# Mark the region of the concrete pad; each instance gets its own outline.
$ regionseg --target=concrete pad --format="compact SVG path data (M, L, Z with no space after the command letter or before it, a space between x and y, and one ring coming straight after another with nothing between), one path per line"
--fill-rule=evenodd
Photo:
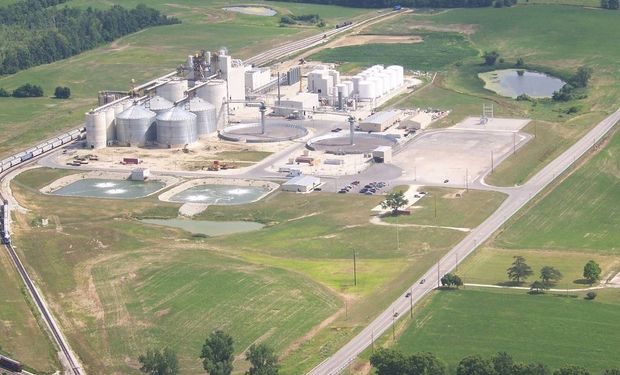
M502 131L515 132L520 130L530 122L530 119L495 118L488 119L487 123L482 126L480 117L469 117L449 129L469 130L490 131Z

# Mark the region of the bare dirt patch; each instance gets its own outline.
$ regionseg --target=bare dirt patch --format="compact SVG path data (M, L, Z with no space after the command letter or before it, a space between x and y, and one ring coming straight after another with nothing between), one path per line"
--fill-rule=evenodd
M410 44L423 42L423 39L419 36L399 36L377 35L349 35L342 38L338 39L326 46L330 48L346 46L351 46L369 44Z
M413 25L409 25L408 28L410 30L425 30L439 32L455 32L467 35L471 35L475 33L478 25L472 24L458 24L442 25L438 25L432 22L428 21L420 21Z

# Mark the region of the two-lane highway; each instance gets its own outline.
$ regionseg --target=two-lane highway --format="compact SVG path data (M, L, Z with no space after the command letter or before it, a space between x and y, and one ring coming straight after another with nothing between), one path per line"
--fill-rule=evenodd
M328 358L309 372L308 375L335 375L341 372L364 350L371 345L372 341L389 329L396 320L409 312L410 307L418 302L427 294L438 286L440 278L445 274L452 271L459 263L476 249L480 244L486 240L509 219L581 157L595 146L620 120L620 109L597 125L576 143L546 166L525 184L510 191L509 196L498 209L484 222L453 248L437 263L427 271L421 279L400 295L397 299L361 332L332 356ZM404 296L409 290L412 294L408 299ZM419 284L423 278L425 283ZM399 313L396 318L393 313Z

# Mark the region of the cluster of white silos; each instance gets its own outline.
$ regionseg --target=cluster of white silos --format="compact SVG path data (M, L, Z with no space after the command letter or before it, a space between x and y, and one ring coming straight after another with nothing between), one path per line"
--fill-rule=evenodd
M376 65L365 70L352 78L353 94L358 96L361 99L373 99L378 98L388 93L404 84L404 67L395 65L385 68L381 65Z

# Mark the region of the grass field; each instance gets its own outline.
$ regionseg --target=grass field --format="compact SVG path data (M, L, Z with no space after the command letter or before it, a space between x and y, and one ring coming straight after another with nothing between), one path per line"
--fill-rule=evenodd
M505 194L489 191L471 190L467 191L463 190L432 187L425 187L421 189L428 193L415 204L411 209L411 215L402 215L398 217L398 223L403 224L413 224L447 226L466 228L474 228L480 224L498 208L505 198ZM396 218L388 216L382 220L392 223L396 223ZM460 198L455 195L460 193Z
M400 231L401 247L397 249L393 232L369 223L370 209L379 203L381 197L354 197L331 194L304 195L276 193L259 202L241 206L211 206L200 218L220 220L253 220L266 223L267 227L259 232L213 238L196 238L183 231L140 224L135 217L174 217L179 205L157 202L155 197L129 201L107 200L105 206L95 199L43 196L35 190L65 173L45 168L22 173L13 183L14 194L33 212L18 216L16 242L37 282L41 285L63 323L69 339L89 368L109 372L135 373L137 355L151 345L163 345L166 337L172 337L170 344L179 350L185 373L195 373L199 366L195 354L200 342L211 329L224 326L239 342L236 350L238 355L255 340L263 340L275 346L283 358L283 374L300 374L319 362L354 334L408 285L414 281L465 234L459 232L439 229L404 228ZM357 286L353 282L352 251L357 253ZM51 219L48 227L34 225L46 217ZM243 370L244 363L240 360L235 369ZM221 294L224 284L229 293Z
M223 11L221 7L233 4L243 4L241 0L227 1L219 0L206 2L197 0L184 0L172 3L161 0L149 1L148 5L183 20L182 24L147 29L120 39L111 44L81 54L68 59L26 70L13 75L0 77L0 86L10 91L24 83L40 84L49 97L24 99L0 98L0 158L12 151L83 123L84 113L97 105L97 90L128 90L131 86L131 79L143 82L174 70L190 54L203 49L215 50L226 46L234 57L247 58L279 43L306 35L319 33L321 29L302 27L282 27L278 26L279 16L269 17L251 16ZM320 5L255 1L278 10L280 15L292 12L296 14L317 13L327 21L327 28L344 19L351 19L369 10ZM131 8L141 1L117 1L99 2L91 0L70 1L71 6L102 8L116 3ZM55 87L60 85L71 87L72 97L68 100L58 100L51 98Z
M398 339L395 347L405 352L429 351L435 353L454 368L460 359L470 354L479 354L488 357L499 351L507 351L518 361L544 363L554 368L570 363L587 367L594 374L605 368L620 367L620 360L616 354L620 339L616 333L620 327L620 302L587 301L582 298L565 298L548 295L531 296L524 293L496 292L469 290L436 292L429 303L415 316L413 321Z
M532 248L550 250L569 250L598 252L602 254L620 255L620 207L618 203L620 199L620 160L617 155L620 151L620 132L616 131L605 148L568 177L551 192L534 205L530 205L509 222L504 230L493 242L493 246L507 248Z

